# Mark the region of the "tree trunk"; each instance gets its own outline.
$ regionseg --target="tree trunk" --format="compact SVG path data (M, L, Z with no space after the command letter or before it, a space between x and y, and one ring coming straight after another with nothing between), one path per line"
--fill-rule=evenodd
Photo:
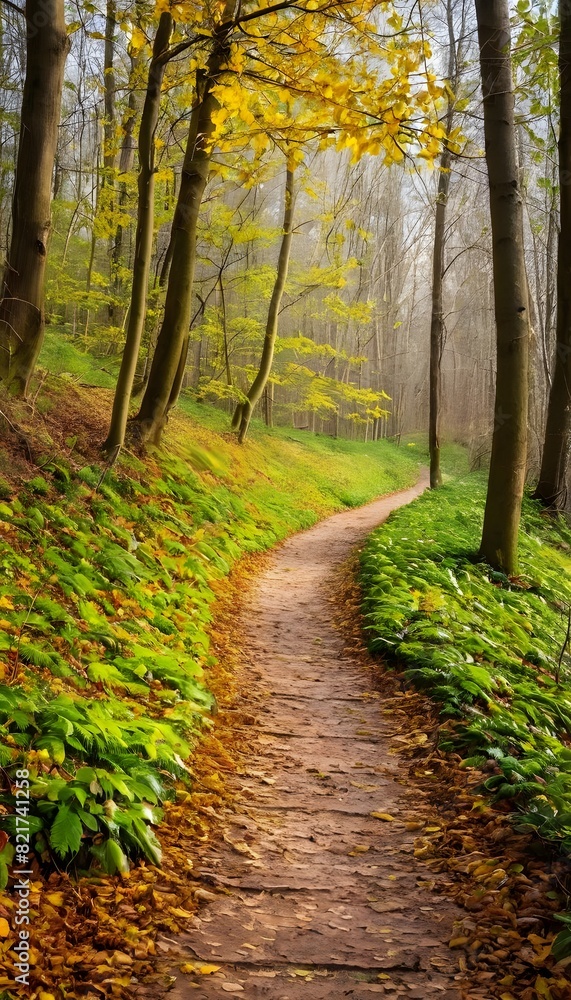
M57 144L65 63L69 47L66 29L63 0L26 0L27 60L22 103L19 146L12 209L12 238L4 275L0 305L0 377L16 395L25 395L41 348L44 332L44 292L47 249L51 226L52 177Z
M191 121L172 233L173 259L169 275L163 319L152 363L148 381L139 412L132 424L134 433L142 444L148 441L158 443L167 418L169 406L173 404L173 389L187 340L191 317L192 292L196 257L197 225L199 212L208 178L211 155L211 142L215 128L212 115L220 107L213 92L222 68L229 58L231 24L227 23L234 9L234 0L227 0L222 17L223 27L214 32L212 49L205 72L200 73L197 89L196 129Z
M444 345L443 282L445 270L446 217L450 183L451 152L445 142L440 159L440 168L435 216L435 228L433 249L429 378L429 430L430 486L433 490L442 484L440 457L439 424L441 406L442 360ZM448 54L448 82L454 96L449 91L445 119L445 126L447 134L451 131L454 117L454 103L458 82L460 62L454 22L454 0L447 0Z
M128 174L133 168L136 144L134 139L135 127L139 109L139 99L138 78L142 57L140 53L136 56L131 58L131 72L130 76L128 106L123 123L123 137L119 159L119 175ZM120 292L122 283L120 272L123 254L124 230L122 223L118 222L113 242L112 263L112 268L114 276L114 291L117 296ZM118 203L119 209L123 209L128 202L127 182L120 180Z
M161 90L166 64L160 58L168 46L173 26L172 16L166 12L162 12L155 38L146 94L141 121L139 135L138 215L135 242L135 255L130 305L127 322L126 339L115 395L109 432L103 448L108 455L117 455L124 442L129 406L144 325L147 303L149 271L151 261L154 219L155 151L154 139L160 110Z
M494 432L480 554L489 564L511 575L517 572L518 533L526 468L527 443L529 323L523 236L523 215L516 150L514 119L514 100L510 50L510 14L508 0L476 0L484 108L484 129L489 183L493 254L494 298L496 326L497 365Z
M435 220L435 226L433 254L432 301L430 340L429 387L429 443L430 465L430 486L432 490L442 485L442 478L440 460L440 445L438 429L441 404L441 368L444 340L443 289L446 215L450 180L450 152L445 148L441 154Z
M113 173L116 158L115 113L115 75L114 68L115 34L117 23L117 14L115 0L107 0L105 31L104 60L104 79L103 83L104 97L104 148L103 157L105 173L103 180L104 184L114 183Z
M270 302L259 370L243 402L239 403L235 411L232 422L232 429L237 430L239 443L243 443L247 433L253 410L265 389L272 367L275 343L278 331L279 312L287 277L293 230L294 198L294 168L289 162L286 169L283 232L278 261L277 275Z
M571 178L571 11L568 2L559 1L560 30L559 66L561 90L560 97L559 176L560 198L560 228L557 264L557 320L555 362L549 400L544 444L539 479L535 495L545 505L555 511L564 509L567 499L567 481L569 465L569 450L571 443L571 186L569 182Z
M114 64L115 60L115 36L117 25L117 12L115 0L107 0L105 30L103 91L104 95L103 152L103 166L102 187L111 192L106 205L106 213L114 214L116 206L115 197L116 137L116 85ZM108 244L110 275L110 291L113 292L116 277L114 253L114 239L110 236ZM116 325L116 303L110 299L107 309L109 322Z

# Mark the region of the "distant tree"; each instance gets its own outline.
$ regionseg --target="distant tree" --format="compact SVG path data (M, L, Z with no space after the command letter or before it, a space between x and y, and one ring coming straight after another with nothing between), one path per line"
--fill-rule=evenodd
M69 46L64 13L64 0L27 0L25 11L27 61L21 112L20 134L12 206L12 236L2 284L0 304L0 379L14 394L25 395L42 343L44 332L44 299L45 271L51 225L52 179L57 142L65 64Z
M232 429L237 430L239 443L243 443L247 433L253 410L260 399L267 385L271 371L278 328L279 313L288 271L293 231L294 205L295 198L294 183L295 164L291 156L286 166L286 179L284 197L284 212L282 234L276 276L268 311L265 333L259 369L246 394L246 398L237 405L232 422Z
M476 5L484 110L484 125L492 233L494 294L497 347L497 365L494 432L480 555L492 566L509 574L517 572L518 534L527 458L528 369L529 340L528 291L524 254L522 203L514 121L514 93L511 62L510 8L508 0L476 0Z
M567 0L560 0L559 7L560 34L559 47L560 99L559 168L560 220L557 261L557 316L555 361L549 399L540 473L535 495L546 506L556 511L564 509L567 501L567 485L569 470L569 453L571 445L571 6Z
M444 138L442 151L439 162L438 184L435 211L435 220L432 262L432 278L429 383L429 429L430 485L433 490L442 484L440 457L439 423L441 406L441 371L445 332L443 300L443 287L445 268L446 230L447 211L453 155L450 143ZM447 136L452 132L465 39L466 0L445 0L445 12L448 36L447 99L443 122ZM458 32L455 22L458 7L460 10L460 24Z

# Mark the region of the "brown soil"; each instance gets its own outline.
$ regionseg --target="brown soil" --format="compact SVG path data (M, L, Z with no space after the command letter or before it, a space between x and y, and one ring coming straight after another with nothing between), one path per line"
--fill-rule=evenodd
M287 1000L349 997L359 1000L370 994L460 1000L462 975L457 952L447 948L455 926L466 914L437 892L439 878L414 856L415 833L407 821L415 809L415 791L399 782L402 773L389 744L400 723L384 710L361 657L347 655L341 635L335 628L331 586L342 565L360 540L395 509L416 497L427 486L424 479L415 488L335 516L286 542L273 556L240 617L239 627L251 655L246 675L253 693L262 695L259 736L245 772L236 781L236 810L222 842L214 842L204 853L200 875L219 890L200 911L183 942L187 952L171 998L177 1000L188 997L209 998L231 994ZM200 971L203 962L220 968Z

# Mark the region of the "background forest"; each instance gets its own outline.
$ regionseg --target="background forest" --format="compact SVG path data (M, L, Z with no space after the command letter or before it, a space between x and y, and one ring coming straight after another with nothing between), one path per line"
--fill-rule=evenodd
M199 217L188 356L180 379L183 391L233 412L257 371L273 291L282 230L286 160L293 155L296 175L289 272L281 305L274 364L259 410L267 421L360 438L396 436L427 426L433 253L440 254L443 277L442 432L469 444L478 462L489 455L495 365L491 244L487 197L475 13L469 0L432 0L423 4L321 4L323 13L294 16L299 33L286 39L278 13L265 15L272 26L261 51L256 19L231 43L236 66L218 87L217 133ZM162 7L140 2L124 6L110 0L106 8L89 3L65 10L69 40L52 183L53 217L46 276L47 344L52 365L69 372L66 341L100 358L101 384L114 385L125 338L137 253L137 174L151 156L155 190L147 294L134 394L142 394L160 328L173 252L173 217L180 189L185 147L211 31L195 28L216 18L217 5L185 3L174 9L168 60L160 65L160 100L154 124L143 120L152 48ZM526 255L532 304L534 367L531 462L537 467L554 337L554 259L557 229L556 167L557 59L547 3L523 3L514 10L518 85L518 141L525 207ZM0 59L0 250L8 254L12 222L12 201L26 60L23 14L2 3ZM438 168L443 127L464 137L446 148L445 175ZM447 196L445 225L435 234L436 205ZM370 16L374 31L357 21Z

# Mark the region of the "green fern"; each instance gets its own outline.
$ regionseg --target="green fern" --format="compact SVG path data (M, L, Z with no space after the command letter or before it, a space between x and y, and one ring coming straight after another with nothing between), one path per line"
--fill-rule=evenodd
M73 811L69 805L65 804L59 807L54 820L50 827L49 836L50 845L60 857L65 858L69 853L76 855L80 848L83 831L82 823L77 813Z

